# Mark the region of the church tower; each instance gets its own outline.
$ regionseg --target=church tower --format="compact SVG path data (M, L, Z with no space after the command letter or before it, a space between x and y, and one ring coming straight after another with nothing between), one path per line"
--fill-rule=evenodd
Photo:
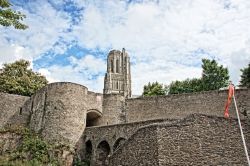
M104 94L123 94L125 98L130 98L131 96L131 83L130 64L130 59L128 54L126 53L124 48L123 47L122 52L118 50L113 50L109 52L107 60L107 71L105 75L104 84Z

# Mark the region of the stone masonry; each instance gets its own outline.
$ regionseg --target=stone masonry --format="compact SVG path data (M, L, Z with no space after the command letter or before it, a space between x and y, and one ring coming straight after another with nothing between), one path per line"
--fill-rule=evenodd
M107 73L105 74L104 85L104 94L123 94L126 98L131 97L131 82L130 63L130 58L128 54L126 53L124 48L123 47L122 52L118 50L113 50L109 52L107 62Z
M33 96L29 97L3 93L0 93L0 129L13 126L23 126L28 128L39 134L46 140L54 144L64 144L71 148L71 156L66 156L65 160L69 160L65 165L72 164L73 158L78 161L88 161L94 166L103 166L108 165L112 166L163 165L247 165L237 124L234 107L231 104L230 111L230 119L223 119L224 106L227 98L227 91L213 91L188 94L147 97L131 98L131 84L130 61L128 54L124 49L121 51L117 50L113 50L109 52L107 60L107 71L104 82L104 94L96 93L88 91L87 87L74 83L64 82L52 83L36 92ZM246 138L248 150L250 146L250 132L249 128L250 120L250 89L238 89L235 93ZM17 147L21 137L12 133L2 133L0 144L4 148L1 153Z

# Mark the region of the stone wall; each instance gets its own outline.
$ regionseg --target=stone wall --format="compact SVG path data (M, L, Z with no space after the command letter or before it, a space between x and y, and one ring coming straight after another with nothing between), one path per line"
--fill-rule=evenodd
M116 166L120 165L125 166L146 166L144 165L153 166L157 166L158 164L158 153L157 132L157 126L153 126L149 127L145 127L140 129L125 142L122 146L122 147L117 150L109 159L109 166Z
M207 91L209 92L194 93L177 95L173 95L150 97L144 97L132 99L127 99L125 107L126 109L126 118L127 122L144 121L144 120L157 119L168 118L179 119L191 114L195 113L199 113L209 115L214 115L222 117L224 115L224 111L225 103L227 99L227 91ZM247 114L250 118L250 89L242 89L236 91L236 97L238 106L241 113L241 118L245 118ZM235 105L231 104L230 111L230 116L235 117L235 111L234 106Z
M97 110L102 113L102 96L89 92L87 88L81 85L77 84L64 82L54 83L48 85L35 93L25 104L23 110L31 112L30 123L30 129L42 135L44 139L50 142L57 142L68 145L73 148L80 137L85 128L86 122L86 112L91 109Z
M13 132L4 132L0 131L0 155L2 155L7 152L13 151L14 150L19 146L22 139L22 136Z
M98 125L101 126L115 124L117 124L125 122L125 114L124 109L125 97L119 94L104 94L103 97L103 115L98 122Z
M245 156L242 142L238 125L236 119L230 119L230 120L219 117L203 115L190 115L186 119L171 123L160 123L146 126L141 128L124 143L118 150L113 153L109 159L109 165L114 166L121 165L125 166L142 165L157 165L161 166L170 165L247 165L246 156ZM248 149L250 151L250 131L249 120L243 120L242 122L247 143Z
M166 165L243 165L247 165L246 157L244 151L238 124L236 119L232 119L228 120L223 118L215 117L211 117L200 115L194 115L196 116L191 116L186 119L178 124L168 125L159 125L157 134L158 138L159 165L165 166ZM243 120L242 123L244 130L244 135L245 133L248 149L249 152L250 148L250 130L249 121Z
M78 158L83 159L87 158L86 157L86 143L90 141L92 148L92 152L91 156L92 164L94 165L96 164L97 156L97 148L99 144L103 141L107 142L110 148L110 156L116 150L120 147L121 143L123 142L132 136L140 127L151 124L162 122L169 123L175 121L173 120L164 119L159 119L157 120L153 120L141 122L128 123L112 125L96 127L87 127L84 132L81 139L79 141L77 145L77 152Z
M7 125L26 125L28 116L24 116L24 114L25 114L21 107L23 106L25 102L29 99L29 97L17 95L10 94L4 93L0 93L0 129L6 126ZM23 115L23 116L19 116L19 115Z

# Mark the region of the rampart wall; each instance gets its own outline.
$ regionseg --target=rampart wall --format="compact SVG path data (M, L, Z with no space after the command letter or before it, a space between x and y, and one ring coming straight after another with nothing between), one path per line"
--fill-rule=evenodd
M125 141L126 140L132 135L141 127L150 124L159 123L161 122L170 123L176 120L161 119L157 119L159 120L153 120L141 122L128 123L112 125L105 126L87 127L84 132L81 139L79 141L77 145L77 154L79 158L84 159L86 156L86 142L90 141L92 146L92 164L95 166L98 159L98 145L103 141L107 142L109 146L110 150L110 154L111 154L120 146L121 140L121 139Z
M109 166L114 166L121 165L125 166L138 165L157 165L161 166L170 165L247 165L247 162L239 129L237 119L225 119L221 117L202 115L191 115L184 119L172 123L172 124L161 123L145 126L141 128L133 135L118 149L113 154L109 159ZM241 121L243 126L248 148L250 151L250 132L249 119Z
M27 121L27 117L21 116L23 117L18 116L21 114L23 114L23 112L21 108L24 104L29 98L29 97L11 94L5 93L0 93L0 129L6 126L7 125L26 125Z
M103 116L99 119L97 124L100 126L110 125L113 124L117 124L125 122L125 110L124 108L125 100L124 96L123 96L119 94L104 94L103 97Z
M30 129L31 129L37 133L41 133L45 139L54 143L54 141L66 144L72 147L74 146L80 137L85 128L86 124L86 114L89 109L97 110L102 113L102 96L98 94L94 94L93 92L88 92L87 88L81 85L77 84L64 82L59 83L53 83L48 85L35 93L25 104L23 108L24 112L25 111L31 112L29 125Z
M146 120L167 118L174 119L178 119L183 118L191 114L197 113L222 117L224 113L224 109L228 91L207 91L209 92L193 93L177 95L158 96L152 97L144 97L131 99L127 99L125 107L126 109L126 118L127 122L143 121ZM250 116L250 89L240 89L242 90L237 90L235 94L238 106L241 113L241 118L245 118L247 115ZM230 116L235 117L235 112L233 103L231 104L230 111Z

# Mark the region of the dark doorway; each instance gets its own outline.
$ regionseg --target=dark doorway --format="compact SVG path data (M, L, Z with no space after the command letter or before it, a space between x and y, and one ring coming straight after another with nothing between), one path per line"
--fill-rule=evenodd
M88 140L85 144L85 159L86 163L89 163L90 164L92 157L92 144L90 140Z
M86 127L97 126L98 125L98 121L101 116L101 113L100 115L99 111L92 109L94 110L88 110L87 112Z
M110 153L110 147L108 143L106 142L108 141L102 141L102 143L101 141L97 147L96 156L96 165L99 166L108 166L108 156Z

